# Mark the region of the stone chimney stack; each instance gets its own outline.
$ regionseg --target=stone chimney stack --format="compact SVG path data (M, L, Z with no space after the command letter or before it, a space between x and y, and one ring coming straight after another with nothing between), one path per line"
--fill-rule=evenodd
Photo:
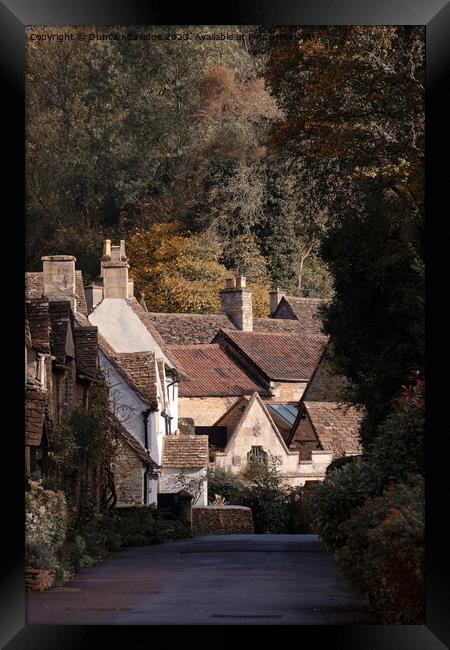
M125 251L125 241L121 240L119 245L111 245L111 240L105 240L103 248L103 255L101 259L101 276L103 279L103 298L125 298L129 297L130 289L130 284L128 276L128 271L129 267Z
M272 317L274 314L278 305L281 300L286 294L283 292L278 288L274 289L269 292L270 302L270 316Z
M76 310L75 271L75 267L76 257L68 255L56 255L52 256L45 256L41 258L43 265L43 273L44 295L53 301L58 300L66 300L70 301L73 311Z
M253 331L253 325L252 298L252 292L246 286L246 277L238 275L234 277L226 279L226 283L225 288L221 290L220 294L222 311L228 316L239 330L246 331Z

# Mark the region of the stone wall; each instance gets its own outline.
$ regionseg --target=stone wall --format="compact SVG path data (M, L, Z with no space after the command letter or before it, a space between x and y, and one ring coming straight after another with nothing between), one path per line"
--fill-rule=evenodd
M192 526L194 535L216 535L239 534L253 534L254 530L252 512L250 508L241 506L210 505L205 507L193 507L192 512Z
M179 397L179 418L193 418L195 426L211 426L240 398L236 397L195 397L189 398Z
M301 398L307 385L306 382L274 382L276 381L270 383L274 401L285 402L298 402Z
M144 464L130 446L119 439L117 445L112 469L114 477L117 499L116 507L137 506L143 505L144 489L143 485Z

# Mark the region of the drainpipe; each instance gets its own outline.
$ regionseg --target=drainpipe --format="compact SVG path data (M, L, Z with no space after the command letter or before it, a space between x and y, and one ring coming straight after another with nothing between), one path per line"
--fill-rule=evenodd
M143 413L144 429L144 444L146 451L150 451L149 447L148 430L148 419L150 415L150 413L154 410L150 408L142 412Z

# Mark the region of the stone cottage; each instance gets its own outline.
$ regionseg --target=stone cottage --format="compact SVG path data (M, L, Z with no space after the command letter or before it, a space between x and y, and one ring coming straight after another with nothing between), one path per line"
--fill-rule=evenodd
M331 453L322 450L313 452L308 461L301 461L298 451L290 450L274 422L265 404L256 391L251 397L245 396L236 402L211 428L212 435L215 430L222 435L222 443L215 447L213 451L214 459L212 465L236 473L242 472L250 459L266 462L271 458L277 465L287 484L293 486L300 486L311 480L322 480L327 466L331 460ZM219 441L220 437L216 436L215 440Z
M110 387L110 398L112 409L124 428L149 454L161 471L156 481L154 472L144 479L145 504L157 503L157 494L169 490L168 483L162 480L164 465L163 459L164 437L174 435L178 428L178 388L180 378L176 364L167 346L143 307L134 297L133 284L128 275L129 267L123 240L117 247L105 240L100 276L87 290L87 302L91 310L88 317L90 322L99 328L100 365ZM171 474L176 469L171 463ZM185 468L179 468L180 474Z
M347 384L346 379L333 372L330 361L330 348L328 347L316 369L298 406L298 414L288 440L289 448L299 452L301 459L308 460L313 452L317 450L325 450L331 452L333 459L344 456L357 455L362 452L359 437L359 430L362 418L363 412L344 402L343 392Z
M211 425L224 413L243 395L251 395L256 391L266 398L270 398L270 393L262 384L258 384L216 344L202 344L174 345L168 346L172 357L175 361L181 377L179 392L179 417L193 419L195 427Z
M45 475L48 471L52 427L60 423L64 414L87 403L91 384L96 380L97 366L97 329L86 320L86 307L81 273L75 271L75 258L71 256L43 256L43 272L25 273L25 327L26 331L25 358L25 466L27 474L38 471Z

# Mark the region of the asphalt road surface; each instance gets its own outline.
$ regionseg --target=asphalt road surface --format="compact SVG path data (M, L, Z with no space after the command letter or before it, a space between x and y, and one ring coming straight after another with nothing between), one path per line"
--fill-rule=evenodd
M103 625L204 625L225 624L314 625L369 624L378 622L369 612L365 601L355 597L346 581L340 576L331 555L322 550L315 535L280 535L264 534L197 537L187 540L179 540L160 545L126 549L90 568L82 569L73 581L52 590L27 594L26 618L28 624Z

